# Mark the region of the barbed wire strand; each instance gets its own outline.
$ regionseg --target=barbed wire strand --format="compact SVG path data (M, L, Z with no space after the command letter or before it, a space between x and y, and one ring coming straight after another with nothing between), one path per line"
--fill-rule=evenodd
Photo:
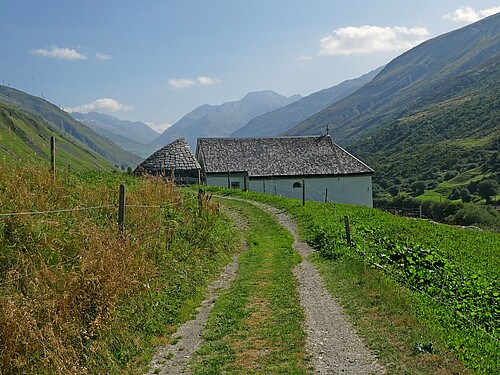
M89 210L116 207L115 203L112 205L93 206L89 207L81 207L66 209L51 210L43 211L34 211L20 212L4 213L0 213L0 217L11 216L31 215L46 214L55 213L72 212Z

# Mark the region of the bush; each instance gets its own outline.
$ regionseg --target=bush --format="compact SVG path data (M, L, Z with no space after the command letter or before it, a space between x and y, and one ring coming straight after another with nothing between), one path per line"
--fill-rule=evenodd
M485 179L487 180L482 180L477 186L477 191L480 196L485 199L488 204L491 200L491 197L497 195L500 191L500 187L499 183L495 180Z
M470 202L470 193L468 189L464 187L455 187L449 197L450 200L452 200L462 199L463 202L465 197L466 201L468 198Z
M387 190L392 197L396 196L400 193L401 189L401 186L399 185L393 185Z
M423 194L425 189L426 189L426 183L423 181L416 181L412 183L411 183L410 187L413 192L417 195L419 195Z
M495 209L490 206L471 204L464 204L458 209L456 213L446 218L446 222L450 224L469 226L476 226L484 229L499 230L500 214Z
M444 180L447 181L448 181L455 177L459 174L458 171L452 170L453 171L448 171L444 176Z

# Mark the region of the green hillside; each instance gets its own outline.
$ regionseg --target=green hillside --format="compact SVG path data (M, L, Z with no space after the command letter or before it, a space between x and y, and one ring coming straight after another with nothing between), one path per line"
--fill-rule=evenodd
M500 13L455 31L440 36L425 42L394 59L371 81L353 94L329 107L298 125L290 131L288 135L321 134L328 125L338 141L345 143L358 137L368 130L375 127L388 120L399 118L402 111L414 106L423 96L432 97L432 93L444 84L455 81L457 76L489 59L499 57L500 35L498 31L500 25ZM436 97L433 101L448 99Z
M375 191L378 195L389 192L393 196L401 192L433 199L457 199L458 195L466 196L466 200L480 200L477 185L482 181L499 180L500 118L499 88L500 84L500 13L465 27L427 41L391 61L379 75L356 92L303 122L288 133L292 135L321 133L329 125L335 140L369 164L375 171Z
M51 124L53 128L57 128L62 133L67 133L68 137L73 137L76 143L81 143L81 147L87 147L94 151L108 161L112 165L124 166L133 168L139 164L142 159L135 155L122 149L111 141L99 135L86 126L74 119L67 113L52 104L41 98L33 96L12 88L0 85L0 101L14 106L23 108L28 111L43 118L46 122Z
M56 167L61 168L70 168L76 170L112 170L113 166L96 153L83 146L69 135L63 133L39 117L23 109L4 103L0 102L0 156L5 160L17 161L26 160L35 165L48 165L50 158L50 137L54 136L56 140Z
M500 162L499 153L500 147L500 55L468 70L437 88L428 95L424 96L411 107L401 113L401 118L383 122L376 130L351 143L348 148L377 169L375 182L384 189L396 186L402 191L417 193L410 185L422 180L428 190L434 190L445 198L449 197L455 188L462 186L469 189L469 193L475 193L474 184L484 179L500 180Z

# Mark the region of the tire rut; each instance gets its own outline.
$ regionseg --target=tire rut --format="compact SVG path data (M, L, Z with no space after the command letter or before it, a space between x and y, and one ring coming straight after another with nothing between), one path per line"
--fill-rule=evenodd
M242 199L225 197L225 199L243 200L259 207L274 216L283 227L290 231L294 239L294 248L302 256L302 261L294 270L294 274L297 280L299 297L305 313L304 329L307 335L306 344L306 349L311 359L314 374L348 374L352 375L385 374L385 369L378 361L376 357L366 346L348 319L340 306L325 288L322 278L317 270L306 258L315 251L307 244L300 241L297 233L296 224L288 214L268 205ZM181 325L173 337L175 344L170 344L160 349L151 361L149 374L190 374L189 361L192 355L203 343L201 333L218 295L223 288L227 288L235 277L238 268L237 255L233 257L232 262L226 266L220 277L208 287L208 295L199 308L196 318ZM242 217L233 217L238 226L242 225Z

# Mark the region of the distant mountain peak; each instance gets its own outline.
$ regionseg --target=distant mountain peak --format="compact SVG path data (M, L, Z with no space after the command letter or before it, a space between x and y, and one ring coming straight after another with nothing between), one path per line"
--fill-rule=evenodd
M178 138L183 137L187 140L191 147L195 147L197 138L206 137L226 137L239 128L247 123L251 119L262 114L284 106L296 100L299 97L295 95L290 98L281 95L271 90L265 90L247 93L241 100L228 102L213 106L205 105L199 107L187 114L180 120L165 131L154 143L159 146L163 146Z
M345 81L337 85L303 97L296 95L289 97L290 104L263 114L252 119L246 124L231 134L231 137L269 137L279 135L296 125L310 116L318 112L334 102L343 98L356 90L368 82L379 73L382 68L378 68L357 78Z

